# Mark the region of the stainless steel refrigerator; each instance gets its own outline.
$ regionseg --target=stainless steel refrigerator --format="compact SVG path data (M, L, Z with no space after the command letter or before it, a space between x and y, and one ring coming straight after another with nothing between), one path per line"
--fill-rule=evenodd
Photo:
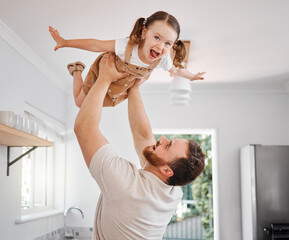
M286 232L289 228L289 146L274 146L250 145L242 148L241 151L240 163L241 169L241 185L242 207L242 240L257 240L278 239L277 234L284 234L282 239L289 239L285 237ZM274 226L278 226L277 230L270 229L270 226ZM275 230L278 232L274 235Z

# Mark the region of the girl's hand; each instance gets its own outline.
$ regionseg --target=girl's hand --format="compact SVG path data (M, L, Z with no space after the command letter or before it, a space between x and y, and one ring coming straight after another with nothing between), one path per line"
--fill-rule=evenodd
M65 39L61 37L58 31L59 30L54 29L53 27L49 26L49 31L51 35L55 41L57 45L56 45L54 49L55 51L60 48L65 47Z
M203 75L207 72L199 72L196 74L191 78L190 77L190 81L199 80L204 80L204 79Z

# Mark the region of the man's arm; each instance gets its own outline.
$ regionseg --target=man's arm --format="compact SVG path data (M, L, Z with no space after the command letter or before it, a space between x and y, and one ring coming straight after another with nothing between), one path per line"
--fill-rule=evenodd
M74 130L76 135L84 157L86 163L89 168L90 164L90 161L96 151L102 146L108 143L106 139L102 134L99 128L99 125L102 111L104 98L109 87L112 81L116 81L117 79L122 78L127 74L117 72L114 63L114 54L105 54L100 62L99 75L98 79L90 90L83 103L80 109L75 122Z
M155 145L156 143L155 139L153 135L151 126L145 110L139 90L139 84L135 83L134 86L129 89L128 100L128 113L130 125L134 141L135 148L138 155L140 159L140 163L143 168L145 166L146 160L142 152L145 147L151 145Z

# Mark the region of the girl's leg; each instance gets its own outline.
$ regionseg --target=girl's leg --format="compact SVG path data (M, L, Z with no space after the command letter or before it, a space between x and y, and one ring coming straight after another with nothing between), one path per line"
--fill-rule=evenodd
M82 89L83 83L82 74L81 76L82 71L74 71L73 74L73 93L76 106L78 106L80 108L83 102L86 95L85 94Z
M81 107L83 101L86 95L85 94L82 89L83 84L83 80L81 75L83 70L85 69L85 65L82 62L78 61L77 62L71 63L67 65L69 72L73 77L73 93L75 101L76 106Z

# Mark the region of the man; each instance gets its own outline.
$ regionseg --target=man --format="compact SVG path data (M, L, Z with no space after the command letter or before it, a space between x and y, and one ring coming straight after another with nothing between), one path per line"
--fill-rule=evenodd
M125 76L125 73L120 73L114 68L114 54L106 54L101 61L99 77L84 101L75 122L75 132L85 160L91 174L98 184L101 190L101 194L98 202L94 227L94 239L107 240L157 240L161 239L173 213L182 196L181 186L191 182L204 170L204 155L196 142L180 139L168 140L162 136L157 143L152 133L151 127L144 108L138 88L141 82L136 83L129 91L128 102L128 108L129 120L136 150L140 159L143 169L137 169L134 164L118 156L100 131L99 126L102 109L103 101L111 82ZM79 71L73 74L81 74Z

